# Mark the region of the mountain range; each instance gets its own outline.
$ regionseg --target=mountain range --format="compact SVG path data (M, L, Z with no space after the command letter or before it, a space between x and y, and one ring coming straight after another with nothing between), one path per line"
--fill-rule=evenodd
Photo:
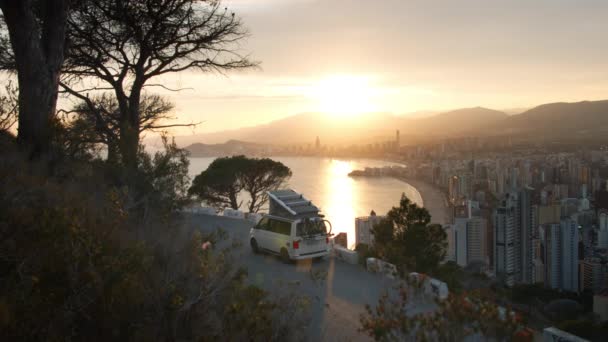
M558 103L544 104L514 115L509 115L502 111L479 107L459 109L425 116L412 117L395 115L388 113L368 113L350 119L330 116L318 113L301 113L262 125L219 132L189 136L177 137L178 144L184 146L196 143L215 144L233 140L266 144L312 144L318 136L323 144L360 144L384 141L395 136L396 129L400 131L402 141L464 136L484 136L503 135L554 138L578 137L583 136L598 137L608 134L608 100L601 101L587 101L572 103Z
M591 137L599 136L603 134L608 134L608 100L601 101L587 101L572 103L554 103L541 105L517 115L510 116L504 120L496 122L488 127L485 133L493 132L497 134L522 135L542 135L546 137L557 138L561 137L565 138L581 136L585 135Z

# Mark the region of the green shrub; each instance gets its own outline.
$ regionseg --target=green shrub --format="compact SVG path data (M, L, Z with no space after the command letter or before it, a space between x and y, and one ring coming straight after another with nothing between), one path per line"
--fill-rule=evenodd
M246 284L246 270L236 267L232 258L233 244L223 248L202 248L203 241L220 246L221 234L204 235L196 234L181 228L179 218L174 216L159 217L155 211L148 211L146 220L132 203L131 193L103 176L99 162L77 164L90 171L73 170L57 178L38 171L38 165L25 160L16 149L0 157L0 340L177 340L243 340L281 340L307 326L299 318L284 321L284 317L299 317L303 306L298 303L300 296L273 296ZM172 170L171 162L161 156L152 162L153 170ZM176 185L170 182L159 182L152 186L151 192Z

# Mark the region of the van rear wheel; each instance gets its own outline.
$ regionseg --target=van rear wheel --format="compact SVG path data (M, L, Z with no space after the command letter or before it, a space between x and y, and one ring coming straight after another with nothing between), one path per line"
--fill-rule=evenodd
M250 241L251 248L253 252L253 253L258 254L259 252L259 250L257 242L253 237Z
M291 261L290 257L289 256L288 252L286 248L282 248L280 252L280 256L282 261L286 263L290 263Z

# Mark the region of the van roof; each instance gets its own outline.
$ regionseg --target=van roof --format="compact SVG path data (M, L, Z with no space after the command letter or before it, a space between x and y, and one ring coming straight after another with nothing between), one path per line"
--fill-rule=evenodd
M302 195L291 189L284 189L282 190L268 191L270 202L269 214L281 217L296 218L315 217L319 216L320 209Z

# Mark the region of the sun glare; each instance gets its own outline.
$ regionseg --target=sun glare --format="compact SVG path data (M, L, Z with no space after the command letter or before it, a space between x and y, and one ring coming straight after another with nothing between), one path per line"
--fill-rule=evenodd
M321 80L313 87L312 96L317 102L318 110L329 115L341 117L351 116L367 112L371 112L377 109L373 103L373 90L369 83L368 79L361 77L344 75L327 77Z

